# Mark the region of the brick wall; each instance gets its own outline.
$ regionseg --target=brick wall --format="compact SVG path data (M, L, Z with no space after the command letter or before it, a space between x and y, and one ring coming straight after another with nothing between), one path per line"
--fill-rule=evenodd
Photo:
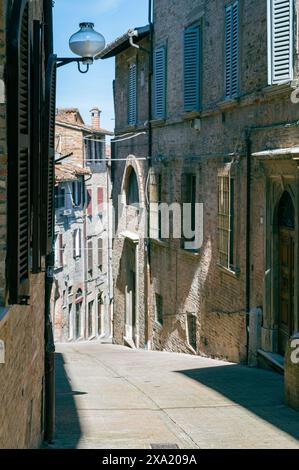
M5 343L5 363L0 365L0 398L1 402L0 413L0 448L38 448L41 442L43 429L42 420L44 368L44 345L43 341L44 335L44 274L31 276L31 293L30 306L12 306L6 310L2 307L0 313L0 339Z

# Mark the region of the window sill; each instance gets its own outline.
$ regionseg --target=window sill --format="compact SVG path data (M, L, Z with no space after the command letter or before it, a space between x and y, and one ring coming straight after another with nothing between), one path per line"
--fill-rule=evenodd
M239 279L240 277L240 271L238 269L235 271L233 271L225 267L218 263L217 266L219 270L228 275L234 278L235 279Z
M155 119L151 121L151 126L154 128L164 127L166 122L166 119L165 118L161 118L159 119Z
M288 82L273 84L269 85L264 88L263 89L264 94L267 96L278 96L283 95L289 93L297 87L296 82L297 81L288 81Z
M196 111L191 111L183 113L182 118L185 121L194 120L195 118L199 118L201 116L201 112L198 110L194 110Z

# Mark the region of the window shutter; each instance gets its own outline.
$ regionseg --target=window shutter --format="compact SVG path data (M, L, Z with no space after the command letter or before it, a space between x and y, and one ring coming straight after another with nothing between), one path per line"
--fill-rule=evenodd
M38 20L34 20L33 27L33 40L32 75L32 82L33 84L31 92L32 114L32 149L31 156L32 190L31 194L33 215L32 220L32 270L34 274L41 270L41 79L41 59L42 55L41 44L41 24Z
M73 233L73 258L76 258L76 234L77 230L76 229Z
M166 112L166 51L165 47L160 47L155 50L154 55L154 108L155 118L160 119L165 118Z
M87 192L87 198L88 202L87 211L88 215L92 215L93 211L92 210L92 189L88 189Z
M233 4L226 7L225 16L225 98L231 98L238 96L239 74L239 6L238 1Z
M93 243L91 239L89 242L88 240L88 271L91 273L93 269Z
M200 27L192 27L184 30L184 110L187 112L199 109L200 91Z
M98 187L97 190L97 194L98 210L99 213L102 213L103 209L104 192L102 187Z
M136 64L132 64L129 66L128 95L128 124L131 125L135 125L137 120L137 73Z
M63 241L63 235L61 234L59 234L59 259L60 267L63 267L64 265L64 258Z
M102 238L98 238L98 265L102 270L103 260L103 242Z
M55 146L55 125L56 103L56 55L50 55L46 72L45 96L44 107L44 113L43 120L44 124L43 141L44 145L43 154L43 182L42 193L43 197L42 206L43 223L42 227L43 235L43 254L49 254L52 250L54 219L54 200Z
M293 0L268 0L268 21L269 73L269 84L274 84L288 81L293 79Z
M30 94L30 70L29 27L29 1L14 2L7 40L7 87L8 139L8 231L7 236L8 244L7 265L9 296L10 304L22 303L29 297L30 218Z

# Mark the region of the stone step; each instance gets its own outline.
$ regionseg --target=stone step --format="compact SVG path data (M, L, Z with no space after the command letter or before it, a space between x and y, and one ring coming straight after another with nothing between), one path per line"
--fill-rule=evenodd
M284 375L284 357L276 353L268 352L267 352L260 349L258 351L258 363L259 367L276 371L282 375Z

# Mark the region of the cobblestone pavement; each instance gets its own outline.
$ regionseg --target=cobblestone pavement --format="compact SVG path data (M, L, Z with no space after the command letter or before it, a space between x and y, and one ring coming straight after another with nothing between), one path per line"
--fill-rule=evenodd
M56 414L57 420L55 448L122 449L150 448L155 444L166 444L186 449L191 448L299 448L299 414L283 405L283 377L271 372L199 357L180 354L134 350L119 346L94 343L57 344L56 366L57 394Z

